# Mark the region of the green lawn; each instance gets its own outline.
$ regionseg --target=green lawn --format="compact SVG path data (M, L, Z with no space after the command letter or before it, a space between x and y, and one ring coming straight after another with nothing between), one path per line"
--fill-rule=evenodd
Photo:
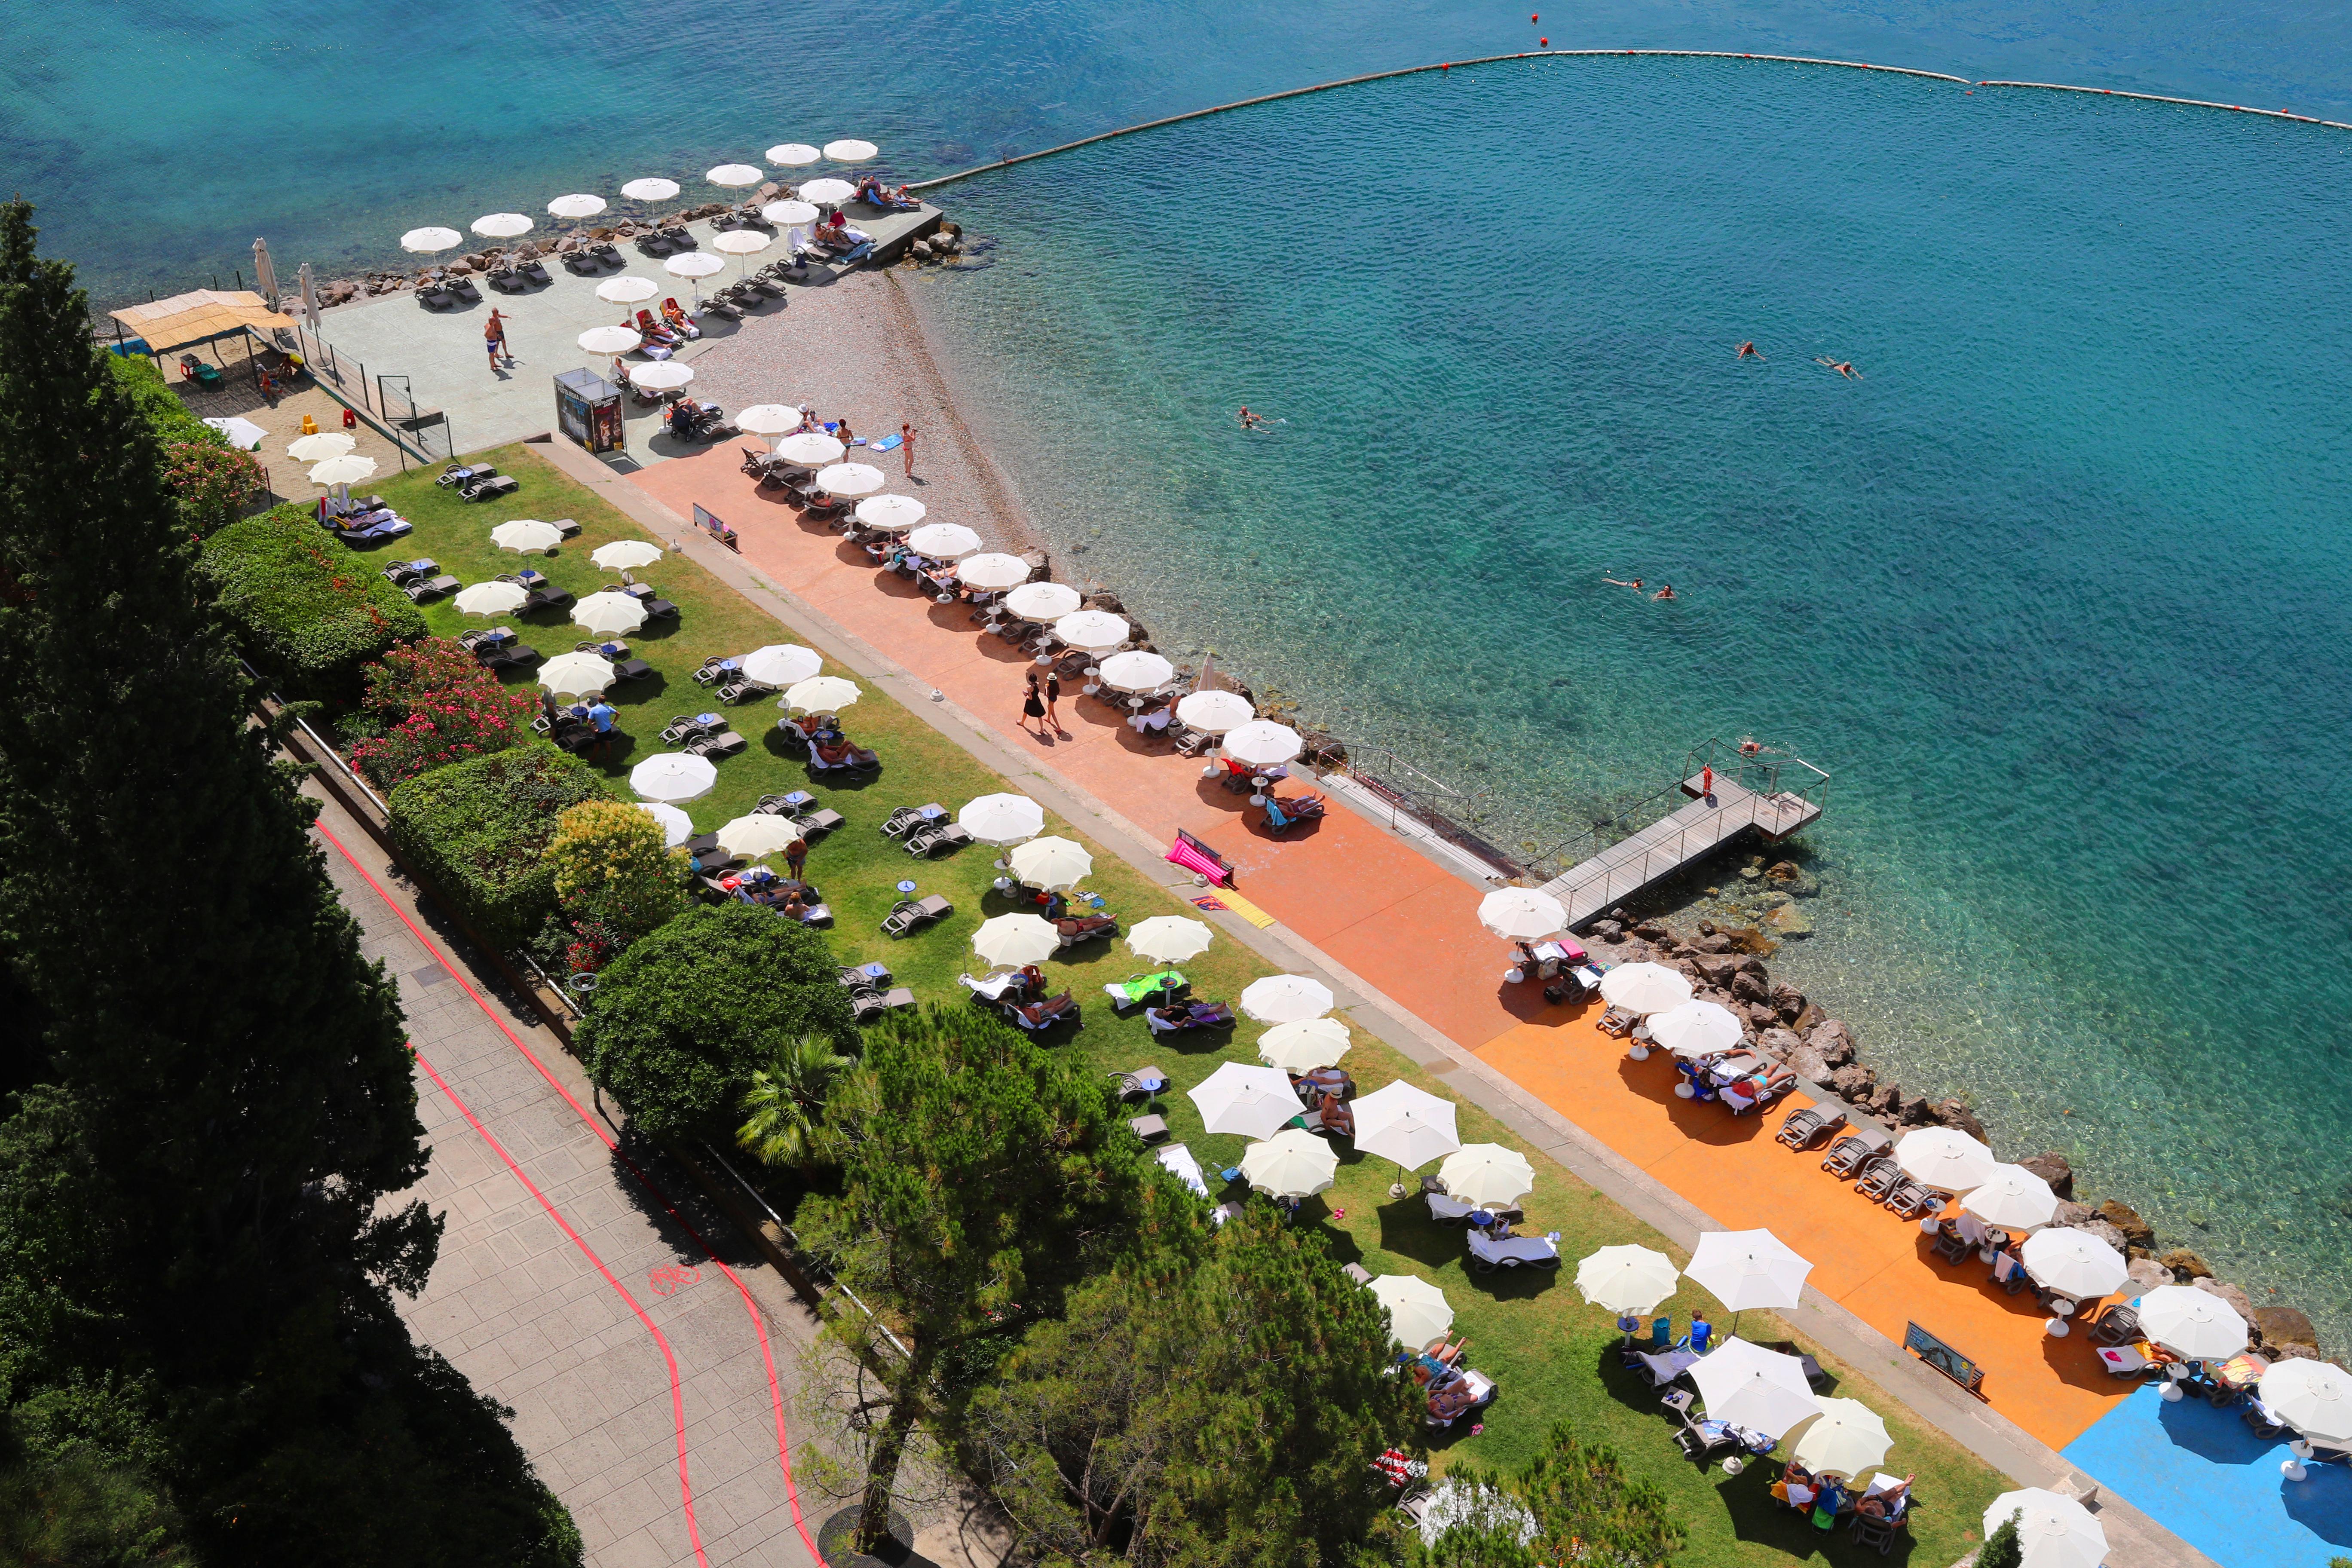
M1841 1531L1825 1538L1766 1496L1776 1465L1755 1464L1736 1479L1682 1460L1654 1394L1619 1370L1610 1314L1584 1305L1565 1275L1520 1270L1482 1277L1465 1269L1463 1232L1432 1223L1418 1197L1390 1201L1391 1166L1348 1156L1336 1187L1307 1210L1341 1260L1429 1279L1446 1291L1476 1363L1501 1385L1482 1433L1435 1436L1434 1467L1458 1453L1507 1467L1529 1455L1549 1425L1565 1419L1585 1439L1613 1443L1632 1471L1658 1481L1692 1534L1683 1563L1758 1563L1803 1554L1836 1563L1880 1562ZM718 789L688 808L700 830L748 810L761 795L807 787L848 822L813 847L808 872L837 915L834 942L843 963L881 960L925 1002L964 1005L957 973L982 969L968 943L980 920L1015 908L992 889L994 854L977 845L938 863L914 863L877 827L893 807L937 801L952 810L1005 783L917 717L872 689L844 716L853 739L881 752L882 771L862 785L814 782L803 765L764 743L778 713L771 699L732 710L751 748L719 765ZM612 580L587 558L599 544L643 531L522 446L484 454L524 483L513 500L476 508L416 475L383 484L381 492L416 525L415 534L369 556L372 561L428 553L467 584L530 563L582 596ZM627 767L662 748L655 734L669 717L713 705L689 674L705 660L792 636L700 568L676 556L638 575L680 605L683 616L667 632L628 639L658 677L618 688L612 696L636 743L603 763L624 798ZM1100 986L1147 967L1116 942L1094 944L1047 966L1085 1005L1084 1028L1046 1036L1105 1074L1153 1062L1174 1082L1156 1106L1211 1174L1239 1161L1243 1140L1205 1134L1184 1089L1229 1059L1255 1063L1256 1026L1178 1046L1154 1040L1139 1018L1116 1018ZM1972 1523L2006 1484L1998 1473L1918 1422L1860 1376L1821 1355L1843 1393L1880 1410L1896 1440L1890 1465L1919 1476L1914 1525L1895 1556L1942 1568L1973 1545ZM1539 1175L1525 1229L1559 1232L1570 1261L1603 1245L1632 1241L1675 1250L1600 1194L1530 1151ZM1097 847L1088 887L1128 923L1154 913L1194 913L1181 899ZM1204 956L1183 966L1201 998L1229 1000L1270 967L1223 935ZM489 546L488 529L509 517L576 518L583 531L552 558L521 558ZM903 878L954 901L954 916L902 942L878 932ZM1446 1085L1360 1030L1348 1065L1366 1092L1400 1078L1443 1095ZM509 622L544 655L565 651L583 635L554 615ZM1464 1141L1517 1142L1493 1120L1466 1103L1459 1114ZM425 611L435 632L451 636L471 625L444 600ZM1711 1300L1691 1289L1667 1304L1681 1323ZM1754 1339L1787 1337L1780 1324L1752 1312L1743 1326ZM1050 816L1047 832L1084 837Z

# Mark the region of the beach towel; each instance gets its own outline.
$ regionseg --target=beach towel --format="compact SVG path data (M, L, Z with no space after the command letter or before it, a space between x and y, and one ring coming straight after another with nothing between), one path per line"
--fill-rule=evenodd
M1227 907L1231 911L1240 915L1260 929L1270 927L1274 922L1274 917L1229 889L1223 896Z
M869 444L874 451L887 451L894 449L902 444L903 437L899 435L894 434L878 439Z

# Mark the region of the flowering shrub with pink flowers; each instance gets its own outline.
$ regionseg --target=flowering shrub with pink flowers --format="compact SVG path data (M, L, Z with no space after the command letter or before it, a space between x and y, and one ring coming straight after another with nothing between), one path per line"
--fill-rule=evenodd
M352 763L381 789L387 790L430 769L509 749L526 736L538 702L531 689L506 687L457 642L443 637L427 637L392 648L365 670L364 709L383 727L381 732L358 741L352 747Z

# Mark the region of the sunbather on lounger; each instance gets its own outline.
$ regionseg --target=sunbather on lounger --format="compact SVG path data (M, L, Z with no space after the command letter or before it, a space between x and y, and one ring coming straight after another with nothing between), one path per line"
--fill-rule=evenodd
M1338 1095L1327 1092L1318 1098L1317 1106L1324 1129L1337 1135L1353 1138L1355 1131L1352 1110Z
M662 320L673 331L690 341L697 339L701 335L699 327L683 310L672 297L665 300L662 309Z
M824 766L835 767L852 764L867 765L878 761L877 752L855 747L839 731L823 733L811 741L812 754Z

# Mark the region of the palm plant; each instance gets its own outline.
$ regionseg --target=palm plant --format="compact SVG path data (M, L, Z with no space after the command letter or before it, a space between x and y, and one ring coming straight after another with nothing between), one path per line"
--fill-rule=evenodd
M780 1044L766 1065L754 1070L740 1104L746 1118L736 1133L740 1147L768 1165L803 1166L811 1152L811 1135L833 1081L854 1064L851 1058L837 1052L830 1039L819 1035L804 1035Z

